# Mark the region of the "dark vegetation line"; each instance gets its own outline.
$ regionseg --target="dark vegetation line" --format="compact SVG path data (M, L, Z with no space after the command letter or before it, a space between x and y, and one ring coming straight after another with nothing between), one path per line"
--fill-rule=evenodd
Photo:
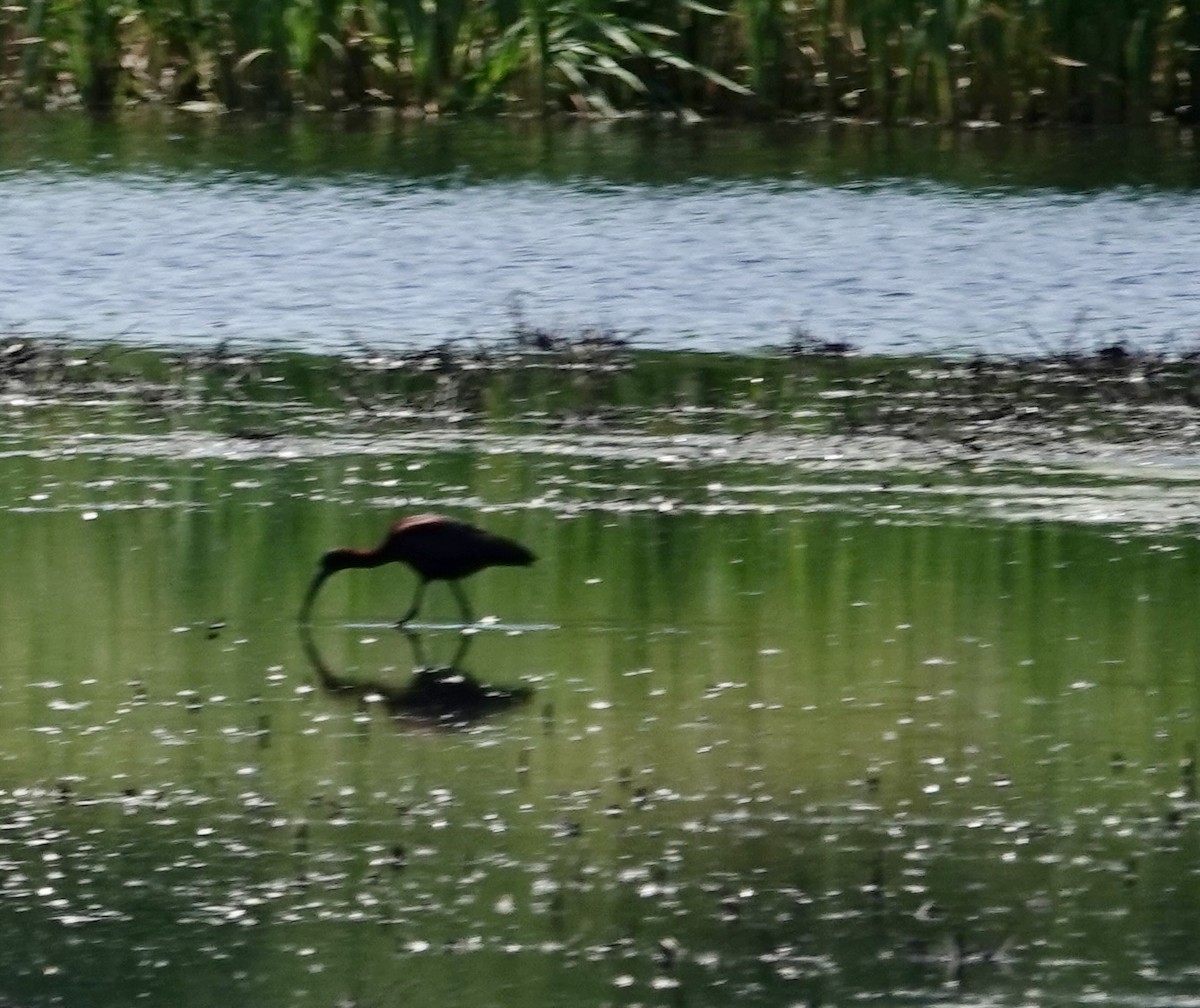
M447 112L691 113L737 117L846 116L876 121L1137 123L1168 115L1195 122L1200 112L1200 0L654 0L81 0L16 0L0 7L0 102L40 107L81 104L94 110L150 101L264 111L385 106L425 115Z
M1080 442L1166 443L1200 437L1200 350L1184 347L1139 351L1117 344L1085 349L1065 348L1030 357L861 356L850 345L815 341L801 333L788 344L745 356L636 348L620 333L598 329L563 335L518 323L508 336L486 344L462 341L405 350L359 346L337 358L281 349L236 348L227 342L196 349L160 349L0 335L0 402L35 409L38 405L106 402L153 421L205 429L254 442L295 434L307 437L323 422L392 433L485 429L512 434L603 431L665 435L689 433L891 436L978 451L991 447Z

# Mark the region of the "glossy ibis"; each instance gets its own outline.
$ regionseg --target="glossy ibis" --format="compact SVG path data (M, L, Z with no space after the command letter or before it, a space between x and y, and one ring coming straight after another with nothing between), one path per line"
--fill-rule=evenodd
M349 568L372 568L393 562L405 562L415 571L419 579L412 605L398 622L403 625L417 614L427 585L430 581L443 580L448 582L458 602L465 624L474 621L459 580L491 566L527 566L535 560L533 553L518 543L456 520L436 515L420 515L405 519L395 524L381 543L373 550L342 548L330 551L322 557L319 569L309 587L300 612L300 621L306 624L312 604L321 585L332 573Z

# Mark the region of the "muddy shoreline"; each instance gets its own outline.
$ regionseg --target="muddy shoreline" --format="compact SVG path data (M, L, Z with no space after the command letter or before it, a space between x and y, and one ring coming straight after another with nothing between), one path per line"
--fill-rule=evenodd
M491 427L528 432L621 430L655 433L801 433L867 437L890 436L977 451L1001 445L1062 447L1083 442L1191 445L1200 433L1200 351L1189 349L1143 352L1115 344L1092 350L1049 351L1037 356L872 356L857 354L851 345L797 338L790 344L741 355L643 349L617 332L595 330L567 336L526 327L493 342L462 341L398 352L358 344L339 357L218 343L206 348L141 348L12 335L0 337L0 393L9 409L59 402L134 406L202 421L207 410L220 408L228 422L242 410L246 426L228 433L254 440L285 434L286 415L277 431L252 422L255 412L287 405L289 414L307 407L320 412L321 423L403 429Z

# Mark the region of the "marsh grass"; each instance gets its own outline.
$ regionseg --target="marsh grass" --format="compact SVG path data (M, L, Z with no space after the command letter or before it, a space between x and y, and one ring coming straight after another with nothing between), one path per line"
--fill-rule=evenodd
M1200 17L1195 4L1155 0L937 0L820 0L801 6L774 0L681 0L662 5L630 0L375 0L351 5L333 0L80 0L78 4L25 0L0 11L0 99L47 103L80 102L95 109L138 100L206 101L230 108L273 109L391 105L427 114L461 110L575 111L609 116L634 111L726 113L744 116L841 115L874 120L1141 122L1161 113L1194 119L1200 106Z
M179 420L216 410L230 435L260 438L287 432L259 427L256 417L265 409L287 403L301 425L313 417L366 430L491 429L524 432L570 429L638 433L788 434L902 438L914 442L982 451L993 447L1069 445L1085 441L1144 443L1194 436L1200 429L1200 351L1130 351L1120 344L1024 357L861 357L846 345L798 339L783 347L743 356L638 349L621 333L597 329L567 334L532 327L518 318L507 337L488 343L464 341L402 351L360 345L340 357L234 347L227 342L192 350L137 349L115 345L80 347L64 342L11 336L0 340L0 396L93 400L97 395Z

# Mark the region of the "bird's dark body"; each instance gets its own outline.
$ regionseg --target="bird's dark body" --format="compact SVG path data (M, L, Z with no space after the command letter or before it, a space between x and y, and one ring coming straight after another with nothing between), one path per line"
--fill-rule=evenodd
M437 515L418 515L396 523L382 542L373 550L343 548L330 551L322 557L320 568L307 593L301 612L301 621L305 620L318 589L326 578L337 571L350 568L371 568L394 562L403 562L415 571L420 579L412 606L399 622L404 623L415 615L419 608L426 584L435 580L450 581L465 618L469 620L469 608L457 581L492 566L527 566L535 561L533 553L520 544L463 522Z
M425 580L458 580L493 566L527 566L535 560L531 552L516 542L493 534L466 523L438 516L424 515L399 521L375 552L385 558L383 562L399 561L408 564Z

